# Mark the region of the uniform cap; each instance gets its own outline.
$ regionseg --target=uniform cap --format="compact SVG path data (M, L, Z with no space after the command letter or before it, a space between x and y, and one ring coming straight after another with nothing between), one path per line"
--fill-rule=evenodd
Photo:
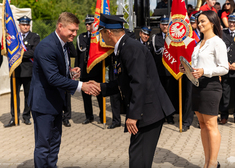
M151 31L150 27L142 27L141 30L142 32L148 35L150 35Z
M24 16L16 20L20 21L19 22L19 24L30 24L31 19L25 15Z
M228 16L228 21L235 22L235 13L233 13Z
M195 23L196 19L195 15L193 13L190 18L190 22Z
M94 22L94 15L87 14L87 15L85 19L85 24L92 23Z
M160 23L163 24L168 24L169 22L169 17L167 15L163 15L160 20Z
M101 14L100 19L99 27L99 31L103 29L103 28L110 29L123 29L123 23L127 23L126 22L124 19L120 18L120 15L111 15Z

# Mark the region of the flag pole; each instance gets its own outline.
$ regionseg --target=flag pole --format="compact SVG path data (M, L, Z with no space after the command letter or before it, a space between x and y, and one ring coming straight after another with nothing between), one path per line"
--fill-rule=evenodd
M180 130L178 131L182 132L182 76L181 76L178 81L179 81L179 128Z
M106 129L106 99L107 98L103 97L103 127L104 125L103 129ZM105 83L105 60L103 60L102 63L102 83Z
M15 125L18 125L18 120L17 105L16 90L16 84L15 71L13 71L12 76L12 83L13 87L12 85L13 89L13 101L14 105L13 103L14 107L14 113Z

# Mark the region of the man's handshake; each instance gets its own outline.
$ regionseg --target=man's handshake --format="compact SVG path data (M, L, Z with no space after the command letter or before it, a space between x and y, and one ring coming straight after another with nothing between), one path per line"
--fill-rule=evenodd
M98 96L100 93L101 92L100 83L98 83L92 80L91 80L87 82L83 82L81 90L85 92L87 94L95 96Z

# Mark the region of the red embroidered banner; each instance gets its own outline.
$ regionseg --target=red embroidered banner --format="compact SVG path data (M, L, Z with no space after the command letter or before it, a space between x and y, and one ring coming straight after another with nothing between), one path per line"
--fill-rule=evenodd
M95 65L103 60L113 52L113 47L105 45L105 44L101 37L101 34L97 31L98 29L99 24L100 20L100 13L106 14L110 15L109 0L97 0L95 14L95 20L93 25L93 29L91 37L90 47L89 52L89 56L87 66L87 72L89 73L91 70Z
M164 47L163 55L162 60L164 65L167 69L174 77L174 78L178 80L182 75L182 74L179 70L180 60L180 56L182 56L189 62L191 62L191 56L195 46L195 40L192 38L193 34L192 28L190 24L189 17L188 18L185 2L184 0L173 0L172 2L171 15L169 21L169 23L166 37Z

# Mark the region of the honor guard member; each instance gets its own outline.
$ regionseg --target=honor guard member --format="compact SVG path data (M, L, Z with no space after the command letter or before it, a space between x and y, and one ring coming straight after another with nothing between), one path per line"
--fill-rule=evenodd
M152 52L153 50L152 46L152 42L150 41L150 37L151 31L150 27L142 27L140 32L139 33L139 37L140 35L139 41L144 45Z
M22 63L15 69L16 85L17 106L18 117L19 117L20 111L20 103L19 94L21 85L23 85L24 93L24 109L22 117L23 117L23 121L26 125L30 125L31 124L30 117L31 119L30 112L30 108L27 104L27 102L30 86L32 74L33 63L34 51L36 47L40 41L40 39L39 35L30 31L30 23L31 19L26 16L24 16L18 19L19 23L20 33L23 39L23 42L27 49L27 51L25 51L23 56ZM6 127L10 127L15 125L14 116L14 111L13 94L12 81L12 77L11 80L11 113L12 117L7 125L3 125Z
M77 38L77 53L76 66L80 67L81 71L81 73L80 80L84 82L91 80L95 80L97 82L102 82L102 64L100 63L96 64L89 73L88 75L87 70L87 64L89 53L91 34L91 33L93 29L94 15L90 15L88 14L85 19L85 23L87 31L87 32L80 34ZM84 105L84 112L85 110L86 119L81 123L83 124L87 124L94 121L94 118L92 106L92 102L91 95L85 94L83 91L82 94ZM103 123L103 100L101 95L100 94L97 98L100 110L99 117L100 118L98 122Z
M117 80L111 81L109 83L95 84L101 87L101 92L103 96L108 96L120 92L123 100L126 113L126 120L125 131L131 133L131 136L129 150L129 167L132 168L143 167L150 168L152 164L153 158L158 140L160 135L163 122L163 119L174 112L174 108L163 87L161 84L155 64L152 55L148 49L140 43L126 35L123 26L124 20L115 15L109 15L101 14L99 29L106 44L114 47L114 51L116 63L116 70Z
M192 38L194 38L196 43L198 43L200 40L200 32L197 25L197 17L200 12L199 12L195 14L192 14L190 18L190 23L193 30L193 34Z
M229 25L228 29L223 30L223 39L225 43L227 48L227 52L229 68L229 73L221 77L222 78L221 82L222 86L223 93L222 91L222 96L220 104L221 119L219 123L220 124L226 124L228 120L229 110L229 106L230 102L233 102L234 105L234 100L231 100L232 96L234 99L235 87L235 13L228 15L228 25ZM233 112L234 118L234 123L235 121L235 112Z
M162 62L162 57L164 46L167 30L169 21L169 17L167 15L163 15L160 20L160 33L156 34L153 35L152 40L154 53L153 54L154 58L157 68L158 72L161 82L165 89L168 95L175 107L175 109L179 109L177 108L178 106L178 83L165 67ZM174 124L173 115L169 115L171 116L166 117L168 124Z

